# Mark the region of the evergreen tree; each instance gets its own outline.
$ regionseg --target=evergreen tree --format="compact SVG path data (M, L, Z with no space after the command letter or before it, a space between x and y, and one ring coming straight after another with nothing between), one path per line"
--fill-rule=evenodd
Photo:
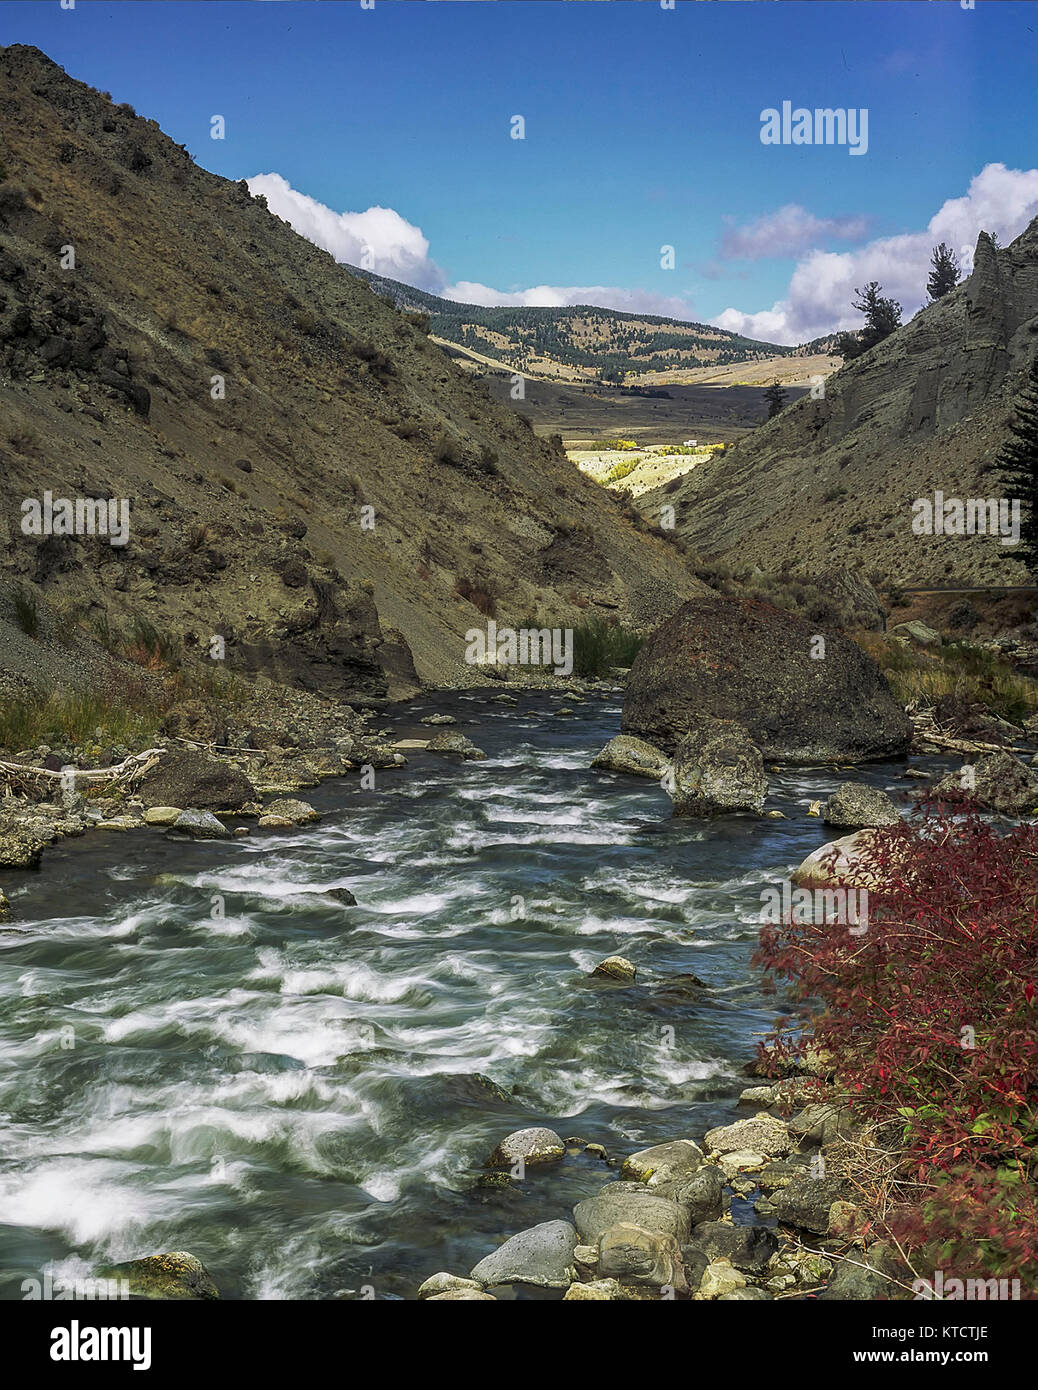
M764 398L768 405L768 419L774 418L783 408L787 399L787 394L776 380L764 393Z
M942 241L932 251L930 274L927 283L927 291L932 302L944 296L958 283L961 273L958 261L953 251Z
M853 302L853 307L865 315L864 328L856 333L840 333L837 338L836 351L848 361L858 357L889 336L901 325L901 304L895 300L882 296L878 282L874 281L867 283L864 289L855 289L856 298Z
M999 453L995 467L1002 476L1010 500L1019 499L1021 506L1021 541L1008 552L1026 564L1032 576L1038 576L1038 353L1036 355L1009 426L1009 435Z

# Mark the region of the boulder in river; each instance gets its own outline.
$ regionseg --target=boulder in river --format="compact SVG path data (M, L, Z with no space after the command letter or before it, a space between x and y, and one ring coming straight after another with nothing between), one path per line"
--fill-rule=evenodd
M675 754L673 766L673 806L675 816L709 816L745 810L758 814L762 811L768 785L764 772L761 752L752 742L745 728L731 720L709 719L701 722L681 739Z
M189 835L197 839L232 839L231 831L213 814L209 811L190 808L181 812L171 828L171 832Z
M958 772L948 774L935 785L932 793L939 798L943 796L953 800L973 797L981 806L1009 815L1027 815L1038 809L1038 774L1007 751L1000 751L977 759L974 764L968 764Z
M565 1156L565 1146L562 1140L555 1132L543 1127L536 1127L513 1132L500 1142L489 1157L488 1165L497 1168L510 1168L521 1160L527 1166L558 1161Z
M822 809L822 818L825 823L840 829L856 830L894 824L900 819L899 812L890 797L880 789L859 783L848 782L841 785L828 799Z
M445 756L456 757L464 761L477 760L485 760L488 755L465 736L459 733L445 733L436 736L427 743L427 750Z
M606 958L597 965L591 973L595 976L602 977L624 983L634 983L637 973L636 968L632 962L622 956L611 956Z
M474 1266L470 1278L483 1286L518 1284L551 1289L568 1288L575 1278L574 1253L577 1243L577 1234L572 1224L563 1220L553 1220L520 1232Z
M108 1267L97 1271L98 1277L122 1279L128 1281L131 1300L214 1300L219 1298L218 1289L204 1265L194 1256L186 1252L176 1251L154 1255Z
M835 632L820 633L803 619L758 601L713 597L692 600L658 628L638 653L630 674L623 704L622 729L672 753L684 735L708 718L730 719L742 725L768 762L805 763L892 758L907 751L913 728L875 662L853 640Z
M884 880L868 853L874 831L868 828L822 845L808 856L792 874L791 881L796 887L809 889L831 887L849 887L869 889L880 887Z
M670 764L669 758L663 751L641 738L621 734L612 738L592 760L591 766L619 773L659 780L663 777Z
M163 806L180 806L212 811L223 810L237 810L257 797L256 789L242 771L231 762L199 751L169 748L158 763L141 781L140 797L146 807Z
M831 1209L834 1203L846 1201L852 1194L851 1186L842 1179L825 1177L817 1178L806 1171L775 1192L771 1199L778 1218L782 1223L822 1235L828 1234Z
M320 820L320 815L312 805L299 799L285 797L274 799L265 806L258 822L261 827L265 825L294 826L314 823Z
M174 824L182 812L183 808L172 806L156 806L146 809L143 819L146 825L153 826L170 826Z
M24 868L35 867L39 862L44 848L50 842L50 837L34 828L23 823L17 817L8 815L0 818L0 868Z

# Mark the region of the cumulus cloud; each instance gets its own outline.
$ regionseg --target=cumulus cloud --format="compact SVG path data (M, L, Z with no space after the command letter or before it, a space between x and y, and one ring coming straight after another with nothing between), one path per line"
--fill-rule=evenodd
M875 239L854 250L839 253L815 249L804 255L793 272L787 293L769 309L748 313L730 306L711 321L717 326L743 335L793 345L838 330L860 328L862 317L851 308L854 289L873 279L879 281L885 294L901 301L906 321L926 302L925 286L932 247L943 240L957 253L965 274L972 270L972 253L980 230L996 234L1004 245L1016 237L1038 213L1038 169L1014 170L993 162L976 174L964 196L946 201L922 231Z
M429 256L429 243L420 230L391 208L374 206L363 212L338 212L293 188L279 173L257 175L247 180L251 193L265 196L272 212L285 220L301 235L329 252L341 263L361 265L377 274L400 280L415 287L439 293L445 283L445 274Z
M829 239L858 240L865 235L868 220L863 216L850 216L834 218L818 218L800 205L790 203L741 227L731 226L723 234L720 251L721 258L754 260L801 253Z
M688 319L691 306L681 297L661 295L648 291L598 286L561 287L542 285L512 292L499 291L477 282L462 281L449 286L444 271L429 257L429 242L419 229L391 208L373 207L363 212L337 212L291 186L279 173L261 174L247 180L251 193L264 195L272 212L285 220L301 235L331 253L339 263L355 265L455 301L486 306L560 306L592 304L628 312Z

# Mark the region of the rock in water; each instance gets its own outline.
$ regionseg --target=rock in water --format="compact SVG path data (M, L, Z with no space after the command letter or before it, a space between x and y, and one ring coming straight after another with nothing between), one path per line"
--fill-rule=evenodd
M548 1128L530 1128L511 1133L495 1148L488 1161L489 1166L499 1168L511 1168L519 1159L528 1165L558 1161L565 1156L565 1146L561 1138Z
M438 735L428 742L427 747L428 751L447 756L457 757L463 760L486 760L487 754L480 749L465 736L458 733L446 733Z
M198 1259L189 1253L176 1251L160 1254L112 1266L97 1273L99 1277L125 1279L129 1282L131 1299L148 1300L214 1300L219 1298L219 1292L209 1273Z
M651 1188L691 1176L703 1166L705 1159L703 1152L692 1140L674 1140L645 1149L629 1156L621 1168L621 1179L642 1182Z
M0 892L0 921L9 914L10 908L9 901L1 889Z
M606 958L597 965L591 973L594 976L602 977L625 983L632 983L636 980L637 971L635 965L627 959L619 956L611 956Z
M852 887L868 889L879 888L885 880L870 857L869 851L874 831L866 829L824 844L810 854L791 875L791 883L800 888Z
M673 752L684 735L709 718L730 719L742 725L768 761L795 763L859 760L897 756L907 750L912 732L910 721L891 693L876 663L855 642L837 633L821 634L801 619L763 602L715 598L689 601L651 636L635 658L625 695L621 729ZM817 641L824 637L824 655Z
M629 1222L654 1233L673 1235L680 1244L688 1240L691 1229L690 1213L675 1201L655 1194L641 1183L624 1181L605 1185L595 1196L578 1203L574 1210L574 1220L583 1244L594 1245L611 1226Z
M483 1286L522 1284L545 1288L568 1288L575 1278L574 1253L577 1243L576 1229L568 1221L556 1220L544 1223L517 1234L473 1267L470 1278Z
M141 783L140 796L146 806L187 807L210 811L239 809L248 802L257 800L257 793L251 782L234 764L207 754L190 750L168 749L157 766L145 776Z
M669 760L666 754L643 739L621 734L612 738L592 760L591 766L625 774L661 780L669 765Z
M181 812L172 826L172 831L190 835L200 839L232 839L232 833L210 812L191 808Z
M848 782L839 787L826 802L822 811L822 818L826 823L842 829L853 830L872 828L896 823L900 818L897 808L887 794L880 790L863 784Z
M293 798L279 798L270 802L263 810L259 823L263 825L263 819L269 817L293 825L311 824L320 820L320 814L307 802Z
M1001 751L978 759L975 764L967 765L958 772L949 774L940 780L933 789L936 796L957 800L967 797L976 799L981 805L1008 815L1023 815L1038 809L1038 775L1007 751Z
M675 816L707 816L745 810L758 814L762 811L768 783L764 773L761 752L751 741L745 728L729 720L713 719L704 721L680 740L674 757L672 794Z

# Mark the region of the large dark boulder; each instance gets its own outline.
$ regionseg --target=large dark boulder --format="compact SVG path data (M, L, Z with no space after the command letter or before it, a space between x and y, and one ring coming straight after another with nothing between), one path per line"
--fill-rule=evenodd
M896 756L906 751L913 731L908 717L895 700L876 663L853 640L833 632L818 633L817 627L763 602L717 598L691 600L653 634L636 657L627 684L622 721L622 731L644 738L672 753L684 735L708 718L733 720L744 727L766 760L794 763L861 760Z
M141 782L140 796L146 807L167 806L213 811L239 809L247 803L256 800L258 794L249 779L232 763L205 753L169 748L159 763Z

